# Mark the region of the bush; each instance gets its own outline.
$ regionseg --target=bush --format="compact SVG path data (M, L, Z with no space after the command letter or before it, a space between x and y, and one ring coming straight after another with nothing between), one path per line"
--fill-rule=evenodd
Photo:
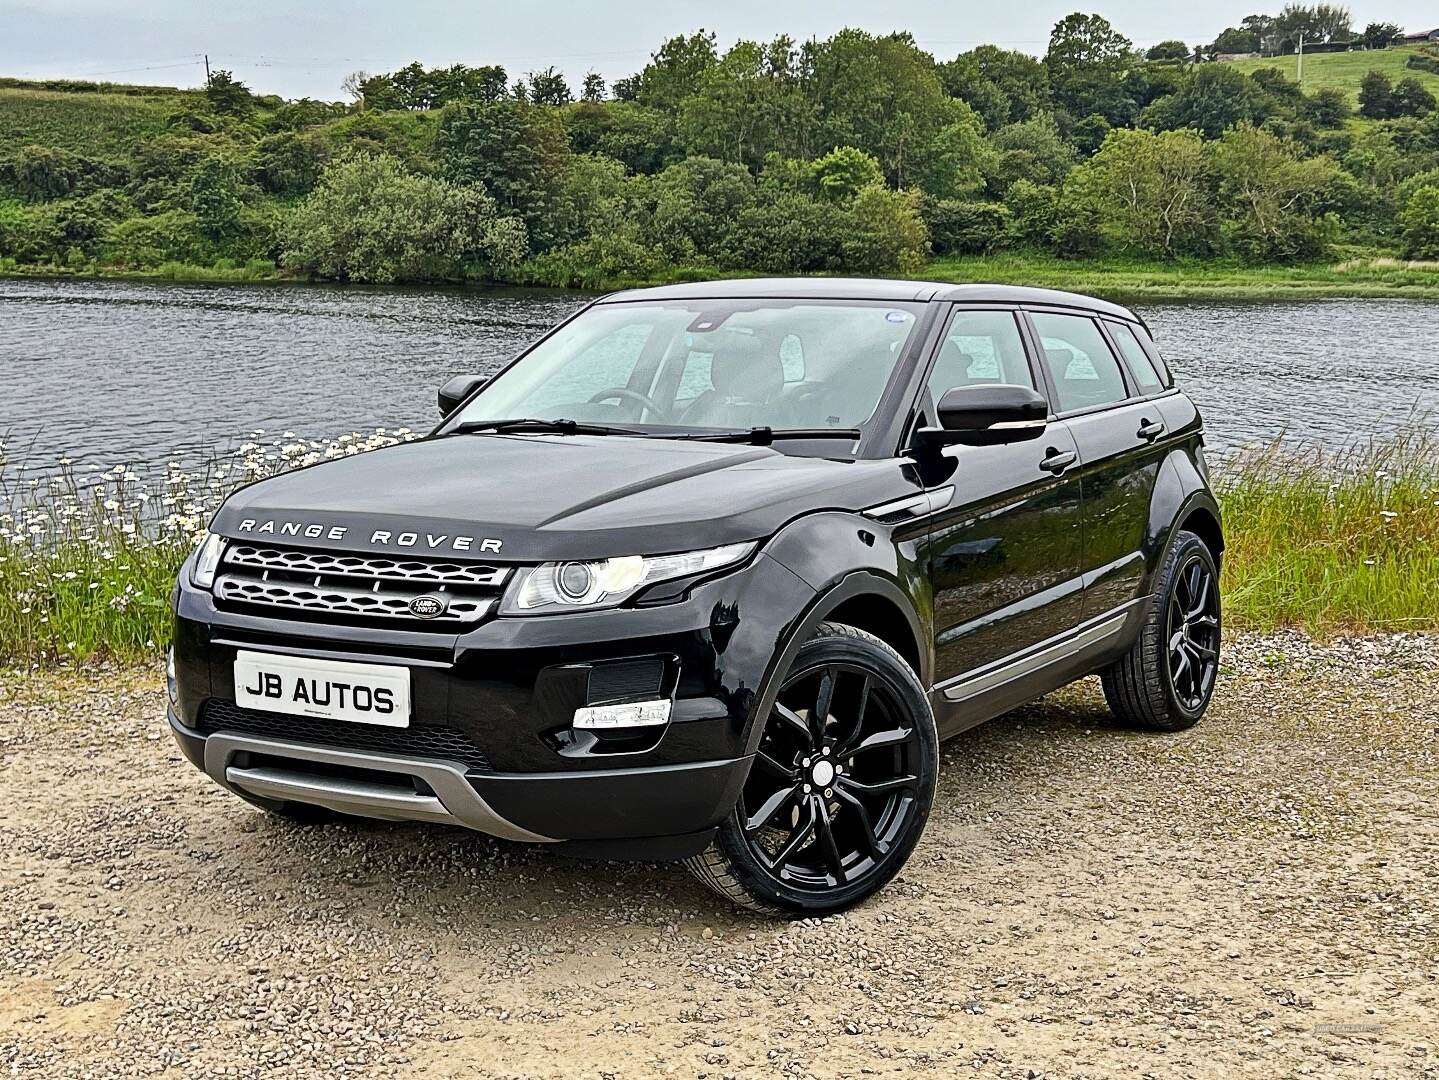
M893 191L879 184L872 184L858 193L848 208L849 225L842 246L845 268L848 272L874 274L917 274L923 266L930 249L924 223L918 211L918 197L910 193Z
M103 258L107 263L125 268L154 269L167 262L178 262L193 265L208 265L214 254L201 230L196 216L189 211L172 210L155 215L125 219L106 233Z
M323 278L380 283L453 279L461 276L467 264L507 265L524 257L524 229L512 218L499 216L494 202L480 185L458 186L439 179L407 174L393 157L360 153L331 165L317 187L296 210L284 227L285 265Z
M850 225L848 213L836 204L820 201L798 192L781 191L742 210L725 240L721 261L729 267L783 274L841 271L846 265L845 241Z
M1405 256L1418 259L1439 259L1439 186L1427 186L1418 189L1410 196L1400 216Z
M1013 216L1009 208L1001 203L954 200L929 200L924 205L923 210L934 252L938 255L962 255L987 254L1004 244L1011 231ZM1027 181L1016 181L1031 187L1037 186Z
M1042 185L1020 179L1010 186L1004 197L1004 205L1010 215L1011 234L1015 241L1026 246L1047 247L1054 241L1059 211L1059 192L1055 187Z

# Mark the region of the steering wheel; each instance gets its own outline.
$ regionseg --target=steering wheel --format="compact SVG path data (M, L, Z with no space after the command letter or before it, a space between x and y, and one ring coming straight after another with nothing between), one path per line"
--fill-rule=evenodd
M644 410L649 410L659 418L666 421L669 417L668 412L647 395L625 387L615 387L598 392L589 399L589 403L598 403L611 399L623 399L635 402L642 406L637 418L642 421L644 416Z

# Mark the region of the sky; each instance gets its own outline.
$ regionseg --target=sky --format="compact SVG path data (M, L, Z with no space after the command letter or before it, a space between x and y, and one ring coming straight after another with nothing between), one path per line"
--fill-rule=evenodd
M570 0L446 3L435 0L241 0L223 4L201 0L0 0L0 75L31 78L65 77L176 86L202 86L206 52L212 66L230 70L256 92L340 100L343 76L355 70L384 73L416 59L427 66L501 63L513 78L552 64L565 72L573 89L591 69L609 80L636 72L663 39L703 27L716 33L722 48L741 38L766 40L784 32L794 38L826 37L846 25L880 33L903 28L941 61L983 42L1042 55L1053 23L1072 10L1098 11L1140 47L1171 38L1205 43L1252 11L1278 11L1284 0L1213 0L1205 4L1127 0L1075 0L1019 4L937 0L880 3L862 0L804 4L780 0L640 0L580 3ZM1390 21L1411 29L1439 26L1439 7L1431 0L1381 0L1349 4L1357 28L1370 21Z

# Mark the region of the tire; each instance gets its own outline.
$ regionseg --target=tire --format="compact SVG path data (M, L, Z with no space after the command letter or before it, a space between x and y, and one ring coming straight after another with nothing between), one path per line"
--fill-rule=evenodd
M685 863L715 893L752 912L787 918L826 915L857 905L883 887L904 865L922 833L932 804L937 778L938 742L932 711L916 674L894 650L871 634L843 624L824 623L802 647L784 678L772 713L756 721L765 725L753 766L736 805L707 849Z
M1207 708L1217 680L1221 641L1221 611L1218 590L1218 568L1208 546L1193 532L1179 531L1156 577L1156 586L1142 629L1127 653L1100 673L1106 701L1116 717L1132 727L1173 733L1197 724ZM1208 590L1196 599L1195 591Z

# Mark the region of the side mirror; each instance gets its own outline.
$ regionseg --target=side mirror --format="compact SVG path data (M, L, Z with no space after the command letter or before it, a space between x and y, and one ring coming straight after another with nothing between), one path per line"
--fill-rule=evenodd
M488 381L488 376L468 375L459 375L448 380L438 390L438 409L442 418L447 417L457 409L462 402Z
M1037 438L1047 426L1049 406L1045 397L1029 387L1001 384L979 384L951 389L942 396L937 407L940 423L938 427L921 429L917 434L921 440L933 444L991 445Z

